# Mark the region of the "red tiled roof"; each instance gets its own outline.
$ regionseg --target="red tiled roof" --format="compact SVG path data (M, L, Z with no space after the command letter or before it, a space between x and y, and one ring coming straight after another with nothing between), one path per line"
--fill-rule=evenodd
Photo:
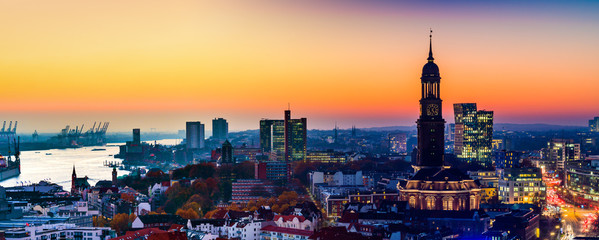
M224 209L220 209L212 215L212 219L224 219L228 211L229 210Z
M170 232L174 230L179 231L185 226L178 224L172 224L168 231Z
M143 229L135 231L127 231L125 235L115 238L112 239L117 240L129 240L136 239L142 237L146 237L151 235L155 233L159 233L166 232L157 228L145 228L147 229Z
M294 218L298 218L299 222L304 222L306 220L305 217L301 216L293 215L278 215L274 217L274 221L278 221L282 217L284 222L289 222L293 221Z
M161 233L155 233L150 235L147 239L148 240L186 240L188 239L186 233L184 232L163 232Z
M289 228L279 227L273 225L269 225L269 226L264 227L261 229L262 231L275 232L288 234L295 235L307 236L308 237L312 235L313 233L312 231L306 230L302 230L293 228Z

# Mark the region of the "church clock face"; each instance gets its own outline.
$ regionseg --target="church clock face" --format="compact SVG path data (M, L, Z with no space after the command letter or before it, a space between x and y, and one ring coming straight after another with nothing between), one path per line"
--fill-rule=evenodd
M427 115L431 116L435 116L439 114L439 106L436 104L431 104L427 106Z

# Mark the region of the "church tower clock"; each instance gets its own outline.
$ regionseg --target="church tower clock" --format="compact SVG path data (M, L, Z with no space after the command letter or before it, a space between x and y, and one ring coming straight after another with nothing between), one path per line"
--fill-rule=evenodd
M439 68L434 62L432 51L432 30L431 32L429 46L429 55L427 61L422 70L421 83L420 116L416 122L418 130L418 138L416 167L420 168L427 167L442 167L444 155L444 134L445 122L442 116L442 101L440 97L440 79Z

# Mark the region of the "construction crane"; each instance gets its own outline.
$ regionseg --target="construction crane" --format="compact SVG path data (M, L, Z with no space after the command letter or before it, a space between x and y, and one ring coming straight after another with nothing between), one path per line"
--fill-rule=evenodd
M15 121L15 125L13 129L12 130L13 133L17 133L16 132L18 121Z
M3 126L1 131L4 132L5 131L6 121L4 121Z

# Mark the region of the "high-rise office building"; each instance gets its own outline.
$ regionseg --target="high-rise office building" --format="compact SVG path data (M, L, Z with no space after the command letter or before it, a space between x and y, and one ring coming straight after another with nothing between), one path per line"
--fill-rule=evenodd
M186 125L186 148L189 149L199 149L204 148L205 133L204 124L198 121L194 122L187 122Z
M492 166L493 121L493 111L477 110L476 103L460 103L454 104L455 124L455 132L454 153L458 159L469 164L477 164L487 168Z
M290 110L286 110L284 120L278 120L262 119L260 122L260 145L263 152L268 153L272 155L276 155L276 159L282 161L302 161L306 159L307 122L307 118L296 119L292 119Z
M286 109L285 114L284 124L285 130L285 161L302 161L306 160L307 142L307 118L291 119L291 111Z
M281 161L285 160L284 159L285 145L285 137L284 120L278 120L262 119L260 122L260 146L263 152L270 154L272 160L274 158Z
M552 139L548 144L547 148L544 152L544 157L550 161L554 165L556 170L565 170L566 162L580 160L581 156L580 149L580 144L574 143L574 139Z
M226 119L220 118L216 118L212 120L212 138L216 140L220 140L223 141L227 139L228 137L228 123Z
M595 117L594 119L589 120L589 127L591 132L599 132L599 117Z

